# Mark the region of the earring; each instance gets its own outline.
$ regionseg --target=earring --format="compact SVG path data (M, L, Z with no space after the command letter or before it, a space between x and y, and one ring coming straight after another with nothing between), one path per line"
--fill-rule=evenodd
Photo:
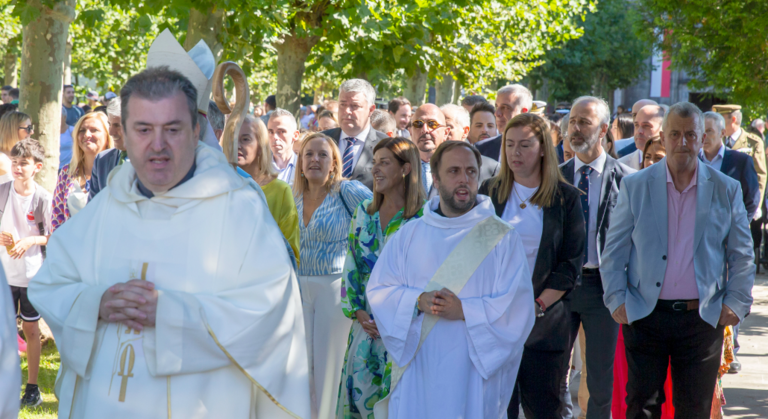
M403 178L407 177L406 176L406 174L403 174Z
M302 172L300 176L301 176L303 179L304 175Z

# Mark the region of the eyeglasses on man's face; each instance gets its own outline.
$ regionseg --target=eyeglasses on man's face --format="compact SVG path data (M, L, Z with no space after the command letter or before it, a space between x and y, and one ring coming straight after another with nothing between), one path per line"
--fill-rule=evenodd
M419 129L423 128L426 123L427 128L431 130L435 130L436 128L445 127L438 122L439 121L433 120L424 121L420 120L415 120L410 124L415 128Z

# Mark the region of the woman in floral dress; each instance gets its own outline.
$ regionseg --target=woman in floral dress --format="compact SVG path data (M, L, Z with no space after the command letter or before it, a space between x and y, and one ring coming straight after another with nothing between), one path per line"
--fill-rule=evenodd
M373 162L374 190L373 199L365 200L358 206L352 219L349 236L349 248L342 277L341 302L344 315L353 319L341 379L337 414L337 418L373 418L373 405L389 393L391 364L365 295L366 286L374 265L385 244L402 225L421 216L425 195L422 186L418 151L413 143L403 138L383 139L375 148Z

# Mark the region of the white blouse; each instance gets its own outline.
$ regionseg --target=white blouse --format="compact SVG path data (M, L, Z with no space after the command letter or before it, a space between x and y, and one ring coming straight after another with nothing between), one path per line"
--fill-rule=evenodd
M539 188L529 188L514 182L513 188L508 199L503 213L501 218L512 225L521 237L525 250L526 256L531 274L533 275L537 255L540 244L543 227L543 209L529 203L530 199ZM524 208L519 207L524 201L527 206Z

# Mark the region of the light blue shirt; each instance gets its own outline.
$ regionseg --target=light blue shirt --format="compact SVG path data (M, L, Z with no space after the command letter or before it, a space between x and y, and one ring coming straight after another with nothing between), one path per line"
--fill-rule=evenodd
M724 155L725 147L721 142L721 145L716 156L710 162L706 157L703 148L699 152L702 161L709 166L715 170L719 172L722 166Z
M369 123L366 128L361 131L358 135L354 137L357 140L352 148L353 155L353 159L352 168L356 167L358 161L362 153L367 138L371 129L371 125ZM347 134L342 130L340 135L339 148L342 158L349 143L346 138L353 138Z
M425 192L428 194L430 194L433 181L431 174L431 167L429 162L425 162L421 161L422 175L422 181Z
M359 181L342 181L339 190L329 192L322 203L314 212L308 224L304 226L303 211L303 195L295 197L299 217L300 237L300 266L298 271L299 275L319 276L342 273L347 252L349 231L352 216L362 201L372 198L372 192Z
M278 167L274 161L274 157L272 164L274 169L278 171L278 175L277 178L287 183L292 186L294 182L294 178L295 168L297 160L297 155L292 152L292 156L285 168L281 169Z
M74 128L73 126L68 126L67 130L64 133L60 134L60 161L59 168L61 168L65 165L69 164L72 157L73 136L72 136Z

